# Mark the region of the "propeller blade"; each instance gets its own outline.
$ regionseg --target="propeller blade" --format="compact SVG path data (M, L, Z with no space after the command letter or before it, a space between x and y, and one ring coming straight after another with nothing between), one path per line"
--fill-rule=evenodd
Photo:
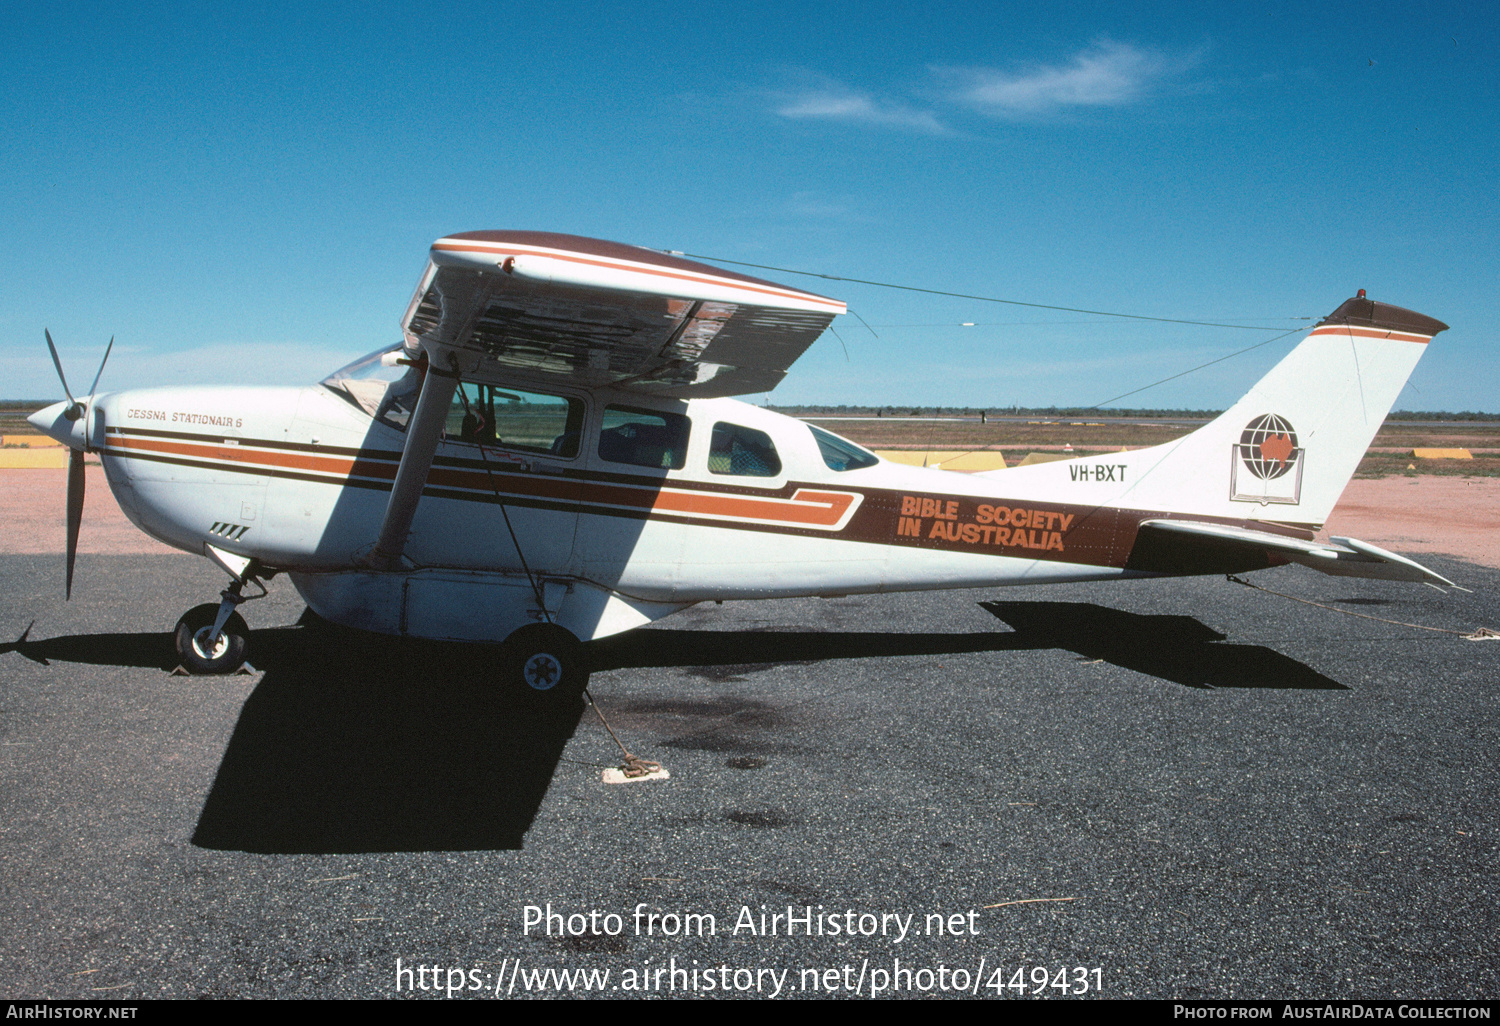
M85 455L81 449L70 449L67 489L66 589L65 598L70 600L78 540L84 503L85 485Z
M112 350L113 336L111 336L105 353L90 389L89 396L91 400L96 392L97 385L102 375L102 372Z
M67 385L65 377L56 348L50 336L50 331L44 328L44 333L49 350L56 369L63 386L65 394L71 405L77 405Z
M105 353L90 389L87 411L88 415L84 433L86 451L90 449L93 440L94 406L94 398L97 390L97 386L112 349L113 341L113 336L111 336Z

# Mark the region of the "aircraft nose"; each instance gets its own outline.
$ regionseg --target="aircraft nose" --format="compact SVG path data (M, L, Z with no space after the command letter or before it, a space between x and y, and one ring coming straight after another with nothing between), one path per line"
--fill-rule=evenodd
M67 416L73 405L66 401L61 401L35 412L27 418L28 422L42 433L68 446L81 449L85 447L84 428L87 419L80 416L73 420Z

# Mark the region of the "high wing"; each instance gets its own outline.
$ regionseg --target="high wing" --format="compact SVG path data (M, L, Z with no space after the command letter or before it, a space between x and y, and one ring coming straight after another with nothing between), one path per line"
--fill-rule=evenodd
M845 308L844 303L644 248L562 234L486 230L443 237L432 245L429 263L402 321L409 362L422 369L420 395L406 427L406 441L377 539L363 562L376 569L397 569L459 380L514 380L519 377L592 388L609 386L683 399L729 396L773 389L793 362Z
M521 231L480 231L447 236L432 244L429 263L402 322L408 351L415 357L420 348L438 346L478 355L478 365L464 376L480 379L520 374L585 387L609 386L683 398L706 398L770 391L783 379L789 367L846 307L844 303L645 248L562 234Z

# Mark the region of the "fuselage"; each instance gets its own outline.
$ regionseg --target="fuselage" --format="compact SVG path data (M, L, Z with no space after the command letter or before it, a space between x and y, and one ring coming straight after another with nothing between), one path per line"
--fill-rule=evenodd
M986 477L888 463L794 419L730 399L654 399L632 392L546 390L547 407L515 407L529 383L467 387L473 396L458 400L426 482L399 569L375 571L366 563L403 453L406 435L388 403L362 402L345 387L149 389L101 395L73 432L89 432L120 506L145 532L192 553L210 546L287 574L323 616L376 631L496 641L514 628L489 624L551 613L586 638L616 632L699 601L1058 582L1153 575L1130 562L1140 522L1162 513L1111 502L1125 486L1110 473L1033 466Z
M1096 538L1080 564L1067 559L1070 539L1087 541L1089 513L1075 504L1004 499L992 480L884 462L846 471L831 469L806 423L730 399L652 402L637 395L594 392L574 397L586 407L582 442L571 458L449 438L441 443L405 553L415 567L521 571L512 529L531 571L582 576L656 598L691 601L989 584L1018 569L992 560L1019 560L1032 581L1111 575ZM286 571L333 572L353 567L376 532L405 438L322 386L308 388L164 388L110 394L97 399L107 476L121 505L146 532L187 551L201 552L205 542ZM614 406L687 417L689 428L681 467L648 468L600 456L602 412ZM710 468L710 444L715 429L727 426L758 432L770 439L779 468Z
M659 400L600 390L563 395L581 414L577 440L562 453L509 445L504 437L464 440L457 430L440 444L406 547L406 575L533 577L595 588L645 606L677 607L712 599L766 598L1134 577L1126 565L1139 515L1111 507L1005 496L994 479L879 462L845 442L853 460L827 451L806 423L731 399ZM87 426L120 506L142 530L178 548L202 554L207 544L292 575L302 592L340 618L324 594L360 567L378 530L405 439L399 426L377 417L334 387L213 387L134 390L99 396ZM620 450L619 411L655 426L650 414L686 427L672 452ZM401 631L401 624L365 610L362 625Z

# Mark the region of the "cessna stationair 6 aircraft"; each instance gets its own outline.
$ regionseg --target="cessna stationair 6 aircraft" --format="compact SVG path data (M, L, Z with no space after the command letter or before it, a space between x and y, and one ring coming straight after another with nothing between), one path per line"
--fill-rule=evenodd
M846 305L838 301L647 249L567 235L489 230L440 238L402 321L403 342L354 362L311 388L167 387L100 394L47 407L31 423L70 446L68 589L83 501L83 453L98 453L120 507L148 535L213 560L233 578L220 600L188 611L175 632L183 665L196 672L230 672L247 658L247 626L235 610L244 588L285 572L314 612L332 622L385 634L506 644L508 675L517 687L575 697L588 678L583 642L629 630L705 600L774 598L1242 572L1296 562L1329 574L1451 584L1415 562L1353 539L1313 540L1431 338L1447 326L1432 318L1358 296L1342 304L1225 414L1184 438L1156 447L971 475L894 465L829 432L728 397L769 391Z

